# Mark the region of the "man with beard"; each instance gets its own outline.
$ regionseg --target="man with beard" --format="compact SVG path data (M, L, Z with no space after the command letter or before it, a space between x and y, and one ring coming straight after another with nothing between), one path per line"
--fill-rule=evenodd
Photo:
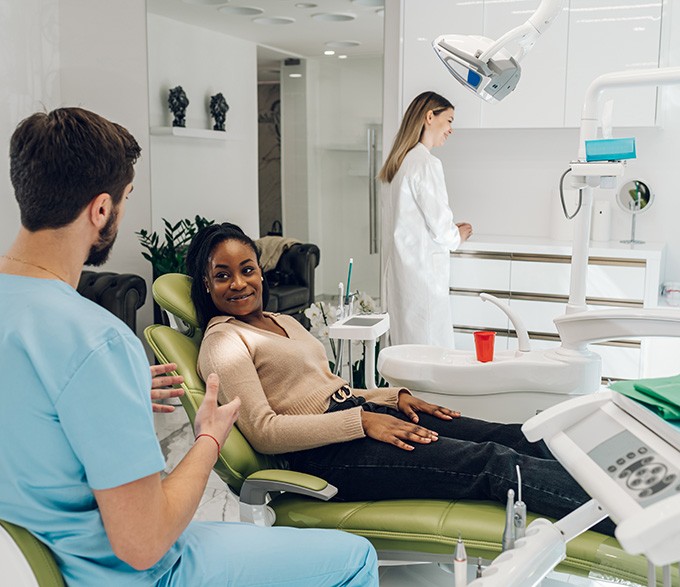
M164 461L154 430L149 389L158 392L163 383L177 383L177 378L151 377L142 344L123 322L75 292L83 263L100 265L107 259L132 189L133 166L141 152L136 140L122 127L80 107L32 115L19 124L10 142L10 173L21 214L21 228L13 244L0 260L0 367L3 379L0 397L0 518L25 527L52 550L68 585L326 585L378 585L375 552L367 541L342 532L285 528L262 528L245 524L191 522L220 449L238 415L240 400L217 407L217 375L208 376L205 399L195 419L196 442L179 465L162 480Z

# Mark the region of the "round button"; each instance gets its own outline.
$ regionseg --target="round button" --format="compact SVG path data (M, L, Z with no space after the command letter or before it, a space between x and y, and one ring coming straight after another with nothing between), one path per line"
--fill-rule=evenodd
M659 474L663 469L663 467L658 465L655 466L651 468L651 473L654 474Z
M652 456L648 456L644 458L641 461L642 464L647 464L653 461L653 457Z
M642 482L642 480L638 478L639 479L634 479L630 481L630 486L634 488L639 486Z
M640 492L639 497L643 498L646 497L647 497L653 494L653 492L651 489L647 488Z
M628 459L632 459L635 458L636 454L632 452L631 452L626 455Z
M608 471L611 473L615 472L617 469L617 467L613 465L611 465L608 467Z
M619 465L621 465L625 464L625 459L621 458L620 458L615 462Z
M618 478L621 479L628 477L630 473L630 471L629 469L625 469L619 474Z
M644 454L647 453L648 449L645 447L641 447L638 449L638 453L640 454Z
M676 475L675 474L671 474L667 476L663 480L665 484L670 484L675 481L676 477Z

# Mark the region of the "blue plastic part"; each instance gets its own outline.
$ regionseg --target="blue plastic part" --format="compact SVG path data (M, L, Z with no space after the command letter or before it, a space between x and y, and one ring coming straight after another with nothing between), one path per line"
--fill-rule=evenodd
M481 76L472 70L468 70L468 72L467 81L470 86L476 89L479 84L480 84L481 80Z
M586 162L603 161L617 161L636 158L636 148L635 137L629 138L589 140L585 141Z

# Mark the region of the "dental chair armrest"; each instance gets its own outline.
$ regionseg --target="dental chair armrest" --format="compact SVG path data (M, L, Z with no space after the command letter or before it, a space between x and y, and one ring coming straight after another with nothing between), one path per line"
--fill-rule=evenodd
M272 492L286 492L304 495L327 501L337 493L338 489L321 478L306 474L282 469L268 469L258 471L249 476L242 485L240 493L240 502L252 505L262 505L266 503L266 495Z

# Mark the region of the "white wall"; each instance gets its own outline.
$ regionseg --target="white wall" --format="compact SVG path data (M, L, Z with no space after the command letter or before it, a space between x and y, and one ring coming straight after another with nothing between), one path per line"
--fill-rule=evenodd
M111 258L104 269L113 271L137 273L150 280L150 266L142 257L134 231L150 224L150 197L149 180L145 3L137 0L119 0L114 3L103 0L6 0L0 4L0 99L0 142L5 153L13 129L22 118L38 110L48 111L61 106L80 106L94 111L127 127L137 139L143 150L143 156L136 166L135 191L129 202ZM3 198L0 202L0 249L5 250L10 244L19 228L19 216L8 176L8 160L3 156L0 160L0 184ZM151 304L147 303L139 316L139 328L151 322Z
M181 84L190 101L186 121L187 128L212 129L208 106L211 95L222 92L230 108L226 117L226 141L151 135L151 167L153 202L153 229L162 229L162 217L174 223L181 218L193 218L196 214L219 221L229 221L239 224L248 235L259 236L257 170L257 103L256 48L255 44L153 14L148 14L149 89L149 113L151 126L170 126L172 117L167 105L168 89Z
M135 231L150 225L151 203L149 162L148 82L146 56L146 18L145 3L137 0L119 0L114 3L106 0L60 0L59 5L61 66L60 71L62 104L66 106L82 106L124 126L134 135L142 149L142 156L135 166L134 191L130 198L111 257L103 269L116 272L136 273L144 277L150 286L151 265L143 259ZM138 316L138 330L152 322L150 287L147 302Z
M315 106L309 108L309 132L312 162L309 166L310 240L320 246L321 262L316 274L318 294L336 294L339 281L346 281L349 257L354 259L351 289L364 291L376 298L379 294L379 254L369 255L369 218L367 128L371 125L380 125L382 118L382 56L341 60L329 58L308 60L308 69L315 72L313 99L307 101Z
M561 174L577 153L578 131L574 129L496 130L472 129L455 131L445 146L432 152L443 161L451 205L457 221L470 221L478 234L549 236L552 201L550 195ZM629 163L627 173L629 179L640 177L648 181L657 196L656 204L646 213L638 218L637 237L649 241L662 241L667 243L666 279L680 280L680 233L677 229L677 220L680 216L680 174L677 158L680 147L680 85L663 89L660 111L663 127L628 130L615 127L614 136L637 136L638 159ZM664 42L668 65L680 65L680 9L665 4ZM594 197L611 200L613 214L612 239L628 238L630 232L630 218L616 208L613 192L600 191ZM393 76L400 66L398 58L393 56L385 68L386 76ZM386 5L386 22L394 22L399 2ZM450 25L445 25L441 33L450 32ZM391 25L398 30L400 22ZM534 51L541 51L538 43ZM393 100L400 98L396 93Z
M9 177L9 163L8 154L10 137L19 121L38 110L50 110L61 105L59 71L60 59L59 0L6 0L0 3L0 148L2 152L0 159L0 254L8 248L17 234L20 223L18 209Z

